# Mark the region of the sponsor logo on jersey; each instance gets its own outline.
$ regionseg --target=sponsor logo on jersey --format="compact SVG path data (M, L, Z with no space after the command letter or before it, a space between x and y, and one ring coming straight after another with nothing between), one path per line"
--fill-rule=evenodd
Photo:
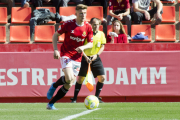
M86 32L84 31L82 35L84 37L86 37Z
M121 7L124 7L124 4L122 4Z
M84 41L85 40L77 37L74 37L70 36L70 39L75 40L78 42Z

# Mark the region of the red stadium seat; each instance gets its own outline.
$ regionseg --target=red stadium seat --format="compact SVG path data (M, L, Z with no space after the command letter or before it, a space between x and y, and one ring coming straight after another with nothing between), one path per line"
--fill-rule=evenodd
M131 41L137 41L148 42L152 40L151 35L151 25L131 25L131 37L135 36L137 33L141 32L145 32L145 36L148 36L148 39L143 40L139 40L131 39Z
M30 42L30 26L10 26L10 42Z
M34 42L52 42L52 37L55 32L55 27L52 25L38 25L40 26L35 26L35 29Z
M175 0L173 1L160 1L163 3L175 3Z
M54 7L36 7L36 9L38 9L45 8L50 10L50 12L55 13L56 13L56 8ZM51 21L47 23L51 23L55 24L57 22L55 21Z
M59 42L64 42L65 34L63 34L59 36ZM102 31L103 31L103 25L100 25L99 30Z
M168 25L164 24L166 25L156 25L155 28L155 41L176 41L176 38L175 25Z
M90 19L94 17L99 18L102 22L103 20L103 7L101 6L89 6L87 9L87 15L86 20L88 21L92 20Z
M100 6L89 6L87 9L87 14L86 21L91 21L89 20L93 17L99 18L102 22L103 18L103 8ZM75 15L76 10L74 9L77 7L60 7L59 10L59 14L65 16Z
M20 24L25 23L27 23L25 24L29 23L29 21L31 18L31 7L24 8L22 7L12 7L11 19L11 23L22 23Z
M75 8L77 7L72 6L74 7L68 7L70 6L66 7L60 7L59 9L59 13L62 17L62 15L65 16L75 15L76 9Z
M176 19L175 21L175 6L163 6L163 10L162 19L162 23L175 23Z
M6 27L4 26L0 26L0 43L5 43L6 41Z
M112 32L112 25L108 25L107 28L107 35L109 35L109 32ZM126 34L128 30L127 29L127 25L123 25L123 26L124 27Z
M7 7L0 7L0 24L6 24L7 22Z

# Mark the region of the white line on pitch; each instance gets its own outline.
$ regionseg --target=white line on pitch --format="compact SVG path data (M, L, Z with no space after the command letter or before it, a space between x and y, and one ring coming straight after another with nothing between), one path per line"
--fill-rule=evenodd
M88 114L96 110L99 110L101 108L96 108L98 109L91 110L87 110L80 113L74 115L68 116L62 119L58 119L61 120L70 120L78 117L83 115Z

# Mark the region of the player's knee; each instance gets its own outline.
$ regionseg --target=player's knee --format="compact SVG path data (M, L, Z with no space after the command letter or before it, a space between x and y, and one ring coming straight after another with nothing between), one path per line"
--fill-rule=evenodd
M82 77L80 75L77 81L78 84L82 84L85 78L86 77Z
M68 84L72 84L70 83L74 82L74 77L69 77L71 78L66 79L66 83Z
M104 83L105 77L103 74L102 76L100 76L99 82Z

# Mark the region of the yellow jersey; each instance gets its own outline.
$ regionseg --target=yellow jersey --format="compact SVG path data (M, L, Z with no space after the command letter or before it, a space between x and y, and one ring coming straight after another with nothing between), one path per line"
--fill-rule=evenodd
M99 52L101 45L106 43L106 39L104 33L102 31L98 31L95 36L94 34L93 37L93 47L88 49L85 49L84 52L87 56L91 56L97 54ZM87 44L87 40L86 39L84 44Z

